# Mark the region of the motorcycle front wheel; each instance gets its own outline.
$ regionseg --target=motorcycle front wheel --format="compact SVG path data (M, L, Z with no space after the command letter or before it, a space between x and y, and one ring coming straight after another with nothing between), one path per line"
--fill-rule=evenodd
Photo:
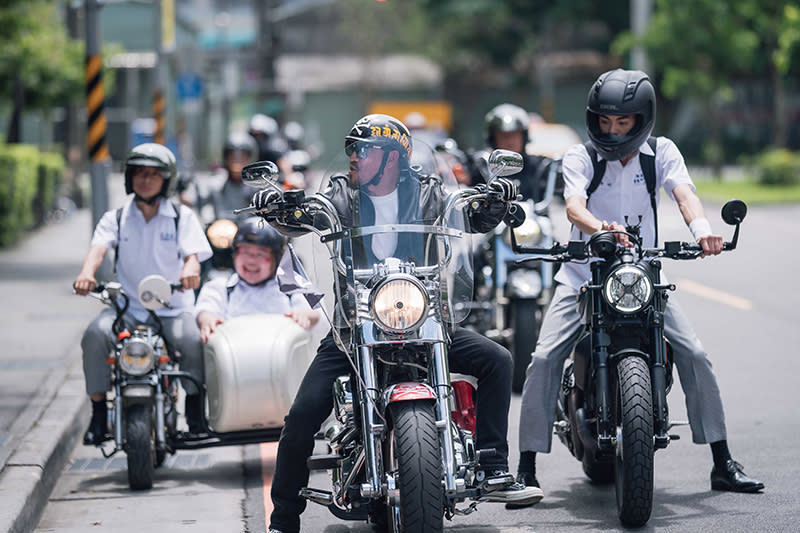
M129 484L132 490L146 490L152 488L156 458L152 416L150 406L135 404L126 409L125 416L127 468Z
M435 423L432 403L425 401L403 401L391 405L390 410L392 427L388 442L387 465L394 475L395 488L398 497L387 505L389 531L396 532L439 532L443 530L443 507L442 466L439 436Z
M512 349L513 362L512 391L521 394L526 376L526 370L531 360L531 355L535 348L539 332L541 311L537 301L530 299L518 299L510 301L510 321L513 332Z
M654 457L652 396L649 367L641 357L630 356L622 359L617 365L617 387L614 407L617 436L615 470L616 499L619 520L626 526L635 527L644 525L649 519L652 510Z

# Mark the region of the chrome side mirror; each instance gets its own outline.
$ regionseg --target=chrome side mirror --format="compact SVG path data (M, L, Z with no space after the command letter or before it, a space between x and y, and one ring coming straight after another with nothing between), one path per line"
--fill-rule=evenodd
M490 183L497 177L502 177L512 175L521 171L524 165L523 157L519 153L507 150L498 149L493 151L489 157L488 161L489 179L486 183Z
M259 189L270 186L275 187L279 177L279 170L276 164L270 161L259 161L246 165L242 170L242 181L247 185Z

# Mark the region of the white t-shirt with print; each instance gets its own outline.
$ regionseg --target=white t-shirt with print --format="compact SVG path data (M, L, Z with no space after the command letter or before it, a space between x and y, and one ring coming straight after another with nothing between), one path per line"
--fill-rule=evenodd
M646 247L653 246L655 237L654 215L639 158L638 152L624 167L620 161L607 161L605 173L601 182L588 200L587 208L598 220L625 224L626 215L630 224L636 224L642 216L641 236ZM656 204L660 201L661 187L674 201L673 190L678 185L689 184L694 192L695 187L690 177L682 155L673 141L665 137L658 137L655 158L656 182ZM576 145L569 149L563 158L564 194L565 199L575 195L585 198L594 173L592 162L584 145ZM570 286L576 290L592 276L589 263L564 263L554 279L559 282ZM589 240L587 236L574 226L570 234L570 240ZM646 142L640 146L639 151L647 155L654 154Z

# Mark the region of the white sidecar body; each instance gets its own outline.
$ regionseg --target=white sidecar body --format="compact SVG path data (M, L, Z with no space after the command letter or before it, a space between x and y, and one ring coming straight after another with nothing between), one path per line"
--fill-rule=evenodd
M299 385L316 351L317 346L312 346L312 335L289 318L279 314L259 314L238 317L228 320L217 328L204 348L204 356L208 406L208 424L213 431L220 433L282 427Z

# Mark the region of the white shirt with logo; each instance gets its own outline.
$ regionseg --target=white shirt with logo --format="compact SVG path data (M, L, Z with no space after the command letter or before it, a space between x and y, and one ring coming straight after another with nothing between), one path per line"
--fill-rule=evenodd
M161 275L170 283L178 283L184 264L184 258L195 253L201 262L211 257L211 249L198 218L189 207L181 205L177 231L175 221L176 213L174 204L162 198L156 215L148 223L132 198L123 207L118 229L116 210L107 211L98 223L93 234L91 245L102 245L113 251L117 243L118 234L120 240L118 248L119 257L116 266L116 276L130 300L129 313L138 320L145 321L149 314L137 299L137 286L142 279L153 274ZM171 309L163 308L155 312L160 316L171 317L191 310L194 303L194 294L192 290L174 291L169 301Z
M625 225L627 216L628 224L635 225L641 216L641 236L645 247L653 247L655 237L654 215L638 153L623 166L620 161L607 161L605 173L601 182L589 198L586 208L598 219L609 223L616 222ZM674 201L673 190L677 185L688 184L695 192L695 187L690 177L682 155L673 141L665 137L658 137L655 156L656 184L656 204L660 201L661 187ZM563 157L564 199L576 195L585 198L594 174L592 162L583 144L571 147ZM562 265L555 277L556 281L568 285L577 290L592 276L589 263L568 262ZM569 239L587 241L589 237L573 226ZM648 156L654 153L646 142L638 150Z

